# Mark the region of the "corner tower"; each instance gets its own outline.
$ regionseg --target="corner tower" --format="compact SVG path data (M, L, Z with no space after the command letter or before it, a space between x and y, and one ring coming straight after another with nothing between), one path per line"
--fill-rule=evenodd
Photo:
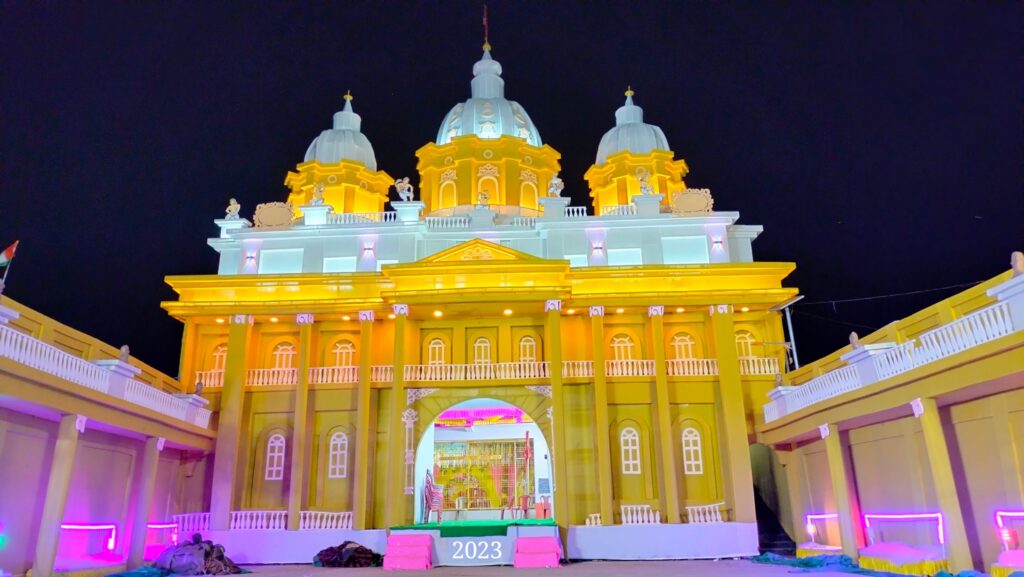
M346 93L344 109L334 114L332 128L324 131L313 140L306 152L303 162L297 165L296 171L286 174L285 184L290 190L288 201L295 208L312 204L315 186L320 182L324 185L324 204L331 206L336 213L373 213L383 211L388 198L389 189L395 180L385 172L377 170L377 164L372 145L365 135L361 133L361 117L353 111L352 104L353 97Z
M609 207L629 204L633 196L642 194L641 175L646 171L651 194L663 194L662 205L669 205L672 193L686 188L683 178L689 171L684 159L675 159L664 134L660 127L643 122L643 109L633 103L633 90L627 89L625 104L615 111L616 125L601 138L594 164L583 175L589 186L595 215L602 215Z
M421 200L425 203L427 212L457 212L458 207L474 205L483 200L489 205L501 205L520 212L535 214L540 208L539 199L547 194L548 183L560 169L558 152L542 142L538 131L522 106L505 98L501 64L491 57L490 44L485 44L482 58L474 64L470 99L453 107L441 124L435 142L426 144L416 152L420 177Z

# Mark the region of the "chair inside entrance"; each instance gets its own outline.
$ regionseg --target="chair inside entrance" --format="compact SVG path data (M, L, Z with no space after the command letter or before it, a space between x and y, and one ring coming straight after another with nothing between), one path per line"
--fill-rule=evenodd
M430 515L433 511L437 513L437 523L441 524L443 512L443 500L444 486L434 484L434 478L432 473L428 471L425 478L423 494L425 515L425 522L430 523Z

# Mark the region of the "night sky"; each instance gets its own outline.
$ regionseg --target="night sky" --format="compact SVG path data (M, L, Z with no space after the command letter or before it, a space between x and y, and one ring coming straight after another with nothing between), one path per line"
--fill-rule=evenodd
M766 227L754 246L756 260L798 263L787 284L800 287L808 304L794 309L800 359L807 362L846 344L849 330L867 332L951 294L954 290L831 305L813 303L942 287L986 279L1008 268L1010 251L1024 248L1024 126L1022 112L1024 17L1021 2L803 2L615 3L611 2L490 2L492 55L503 65L507 97L524 105L546 142L562 153L563 178L575 204L588 204L584 173L629 84L648 122L661 126L674 150L690 167L688 186L711 188L718 210L738 210L742 222ZM285 200L283 180L351 91L381 168L395 177L415 176L415 150L432 139L451 106L468 98L472 64L481 56L481 3L452 2L174 2L3 2L0 6L0 175L0 248L21 239L5 294L114 346L129 342L134 355L173 375L177 373L181 327L158 307L174 293L162 282L165 275L215 273L216 253L206 245L229 197L238 197L246 217L258 202Z

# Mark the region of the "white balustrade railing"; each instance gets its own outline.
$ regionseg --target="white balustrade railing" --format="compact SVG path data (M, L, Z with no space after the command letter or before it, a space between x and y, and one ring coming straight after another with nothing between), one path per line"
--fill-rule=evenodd
M909 370L917 365L914 364L915 342L911 340L893 348L883 353L876 356L872 359L879 379L885 379L895 375Z
M766 408L765 417L766 422L779 418L778 412L782 409L786 415L816 403L862 387L863 383L857 367L850 365L831 371L795 387L778 401L769 402L776 414L775 418L770 418Z
M536 224L536 217L515 216L510 219L509 225L513 227L530 228L534 228Z
M333 366L331 367L313 367L309 369L309 384L353 383L358 382L359 370L359 366Z
M207 371L196 371L195 380L198 383L202 383L204 387L213 388L224 386L223 385L224 370L209 370Z
M609 377L629 377L654 376L655 372L655 361L651 360L605 360L606 375Z
M511 363L473 364L406 365L404 375L406 381L450 381L473 380L513 380L546 378L550 376L548 362L513 362Z
M717 359L690 358L684 359L672 359L666 361L668 376L713 376L718 375L718 368Z
M251 369L247 371L246 385L251 386L297 385L298 370L294 368L266 368L264 369Z
M187 414L190 403L186 400L173 396L147 384L130 379L125 383L124 400L153 410L162 414L183 420L187 420Z
M248 510L246 511L232 511L231 516L230 529L264 530L287 529L287 511L280 510L276 511Z
M193 423L198 426L205 428L209 428L209 423L212 412L208 409L198 408L195 411L195 415Z
M772 401L763 405L763 409L764 419L766 423L776 420L782 416L781 411L781 401Z
M370 382L392 382L394 379L394 369L392 365L384 365L380 366L371 366L370 377Z
M602 518L600 513L593 513L586 516L585 522L586 526L603 526Z
M466 216L447 216L443 217L426 217L425 220L426 225L429 230L449 230L468 229L470 225L470 218Z
M51 345L9 327L0 325L0 356L44 372L103 393L108 393L111 371L63 351Z
M584 378L593 377L593 361L589 360L568 360L562 362L562 374L563 378Z
M721 512L721 508L725 503L715 503L715 504L696 506L689 506L685 507L686 510L687 522L693 524L723 523L725 521Z
M209 530L210 526L210 513L205 512L199 513L189 513L174 515L172 517L173 522L177 524L179 534L188 537L193 533L198 532L205 532Z
M648 505L621 505L621 524L626 525L651 524L657 524L661 522L660 517L660 511L654 510Z
M602 207L601 216L627 216L636 215L636 205L632 204L628 204L626 205L618 205L604 206Z
M914 357L917 364L928 363L952 355L983 343L988 342L1014 332L1008 302L1001 302L974 312L954 321L920 335L917 340L919 345Z
M779 373L778 358L742 357L739 359L740 371L741 375L774 375Z
M353 512L348 512L301 511L299 530L315 529L352 529L353 523Z
M586 207L582 206L567 206L564 210L564 216L567 218L583 218L587 217L587 211Z
M358 213L328 213L327 218L328 224L337 225L376 224L381 223L392 223L397 221L397 213L392 211L384 212Z

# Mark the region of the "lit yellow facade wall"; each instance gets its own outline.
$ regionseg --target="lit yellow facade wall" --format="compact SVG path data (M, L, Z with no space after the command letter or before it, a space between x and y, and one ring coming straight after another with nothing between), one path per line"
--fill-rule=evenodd
M290 190L287 201L295 208L296 216L301 216L300 206L309 205L314 196L314 187L319 183L324 185L324 201L338 213L366 213L381 212L389 198L389 189L395 180L384 171L370 171L363 163L349 160L342 160L334 164L322 164L317 161L310 161L299 164L294 172L289 172L285 179L285 186Z
M644 154L637 154L626 151L609 156L603 165L592 165L584 175L590 189L590 195L595 213L600 216L607 207L631 204L633 196L642 194L637 173L638 169L646 170L650 174L648 183L652 188L652 194L663 194L662 204L667 207L671 200L671 193L684 190L686 186L683 178L688 174L688 167L683 159L674 159L674 152L665 150L654 150Z

